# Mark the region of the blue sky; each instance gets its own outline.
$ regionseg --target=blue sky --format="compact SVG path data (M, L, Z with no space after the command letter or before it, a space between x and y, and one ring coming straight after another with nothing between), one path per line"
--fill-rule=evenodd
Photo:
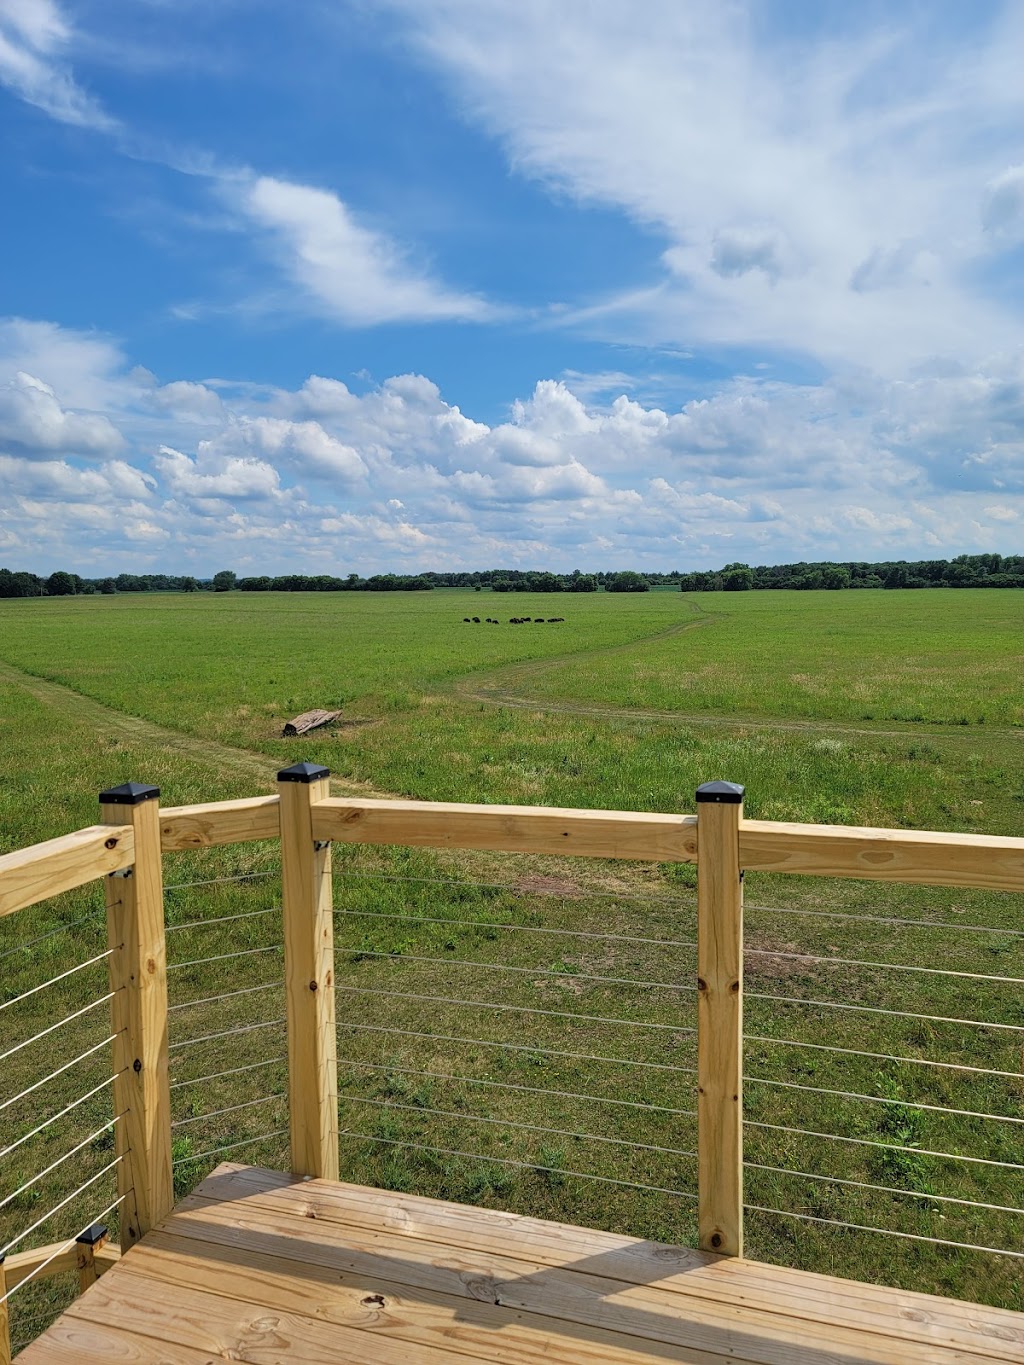
M0 0L0 242L0 563L33 569L336 572L510 566L684 568L822 558L906 558L1022 548L1024 494L1024 5L835 4L580 0L299 0L288 6L257 0Z

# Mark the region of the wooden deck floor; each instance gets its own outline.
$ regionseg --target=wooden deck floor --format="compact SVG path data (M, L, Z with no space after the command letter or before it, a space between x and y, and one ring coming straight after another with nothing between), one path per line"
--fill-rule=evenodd
M188 1365L227 1359L252 1362L356 1362L360 1365L438 1365L442 1362L500 1362L504 1365L634 1365L668 1361L718 1365L724 1360L797 1365L862 1362L890 1365L1024 1361L1024 1315L743 1261L547 1222L349 1185L310 1181L249 1167L224 1164L18 1358L25 1365L138 1361Z

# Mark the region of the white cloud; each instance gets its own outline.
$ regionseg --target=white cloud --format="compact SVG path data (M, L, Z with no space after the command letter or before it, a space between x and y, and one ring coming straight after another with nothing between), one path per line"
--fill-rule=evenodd
M466 118L499 138L515 171L580 202L616 207L664 242L665 272L649 286L567 314L564 319L608 340L781 349L814 355L829 365L865 365L893 375L936 353L976 364L980 347L1009 351L1024 341L1020 318L977 279L994 234L1020 231L1022 205L1019 154L1024 85L1015 69L1024 36L1024 13L1018 5L978 15L968 29L906 6L883 23L872 6L830 10L828 22L777 23L781 10L741 0L650 0L640 23L615 0L554 4L539 0L390 0L413 44L454 90Z
M62 407L53 388L31 374L19 369L9 381L0 384L0 444L24 454L51 455L58 452L88 456L108 456L121 450L124 445L123 438L110 420L103 414L77 414Z
M0 82L21 98L61 122L109 131L117 127L116 121L103 110L99 103L76 83L65 57L73 37L72 31L55 0L5 0L0 9Z
M359 222L348 206L331 191L261 175L251 182L225 181L224 188L251 223L266 234L284 271L325 313L348 326L363 326L402 321L479 321L490 315L488 305L479 297L448 290L385 233Z

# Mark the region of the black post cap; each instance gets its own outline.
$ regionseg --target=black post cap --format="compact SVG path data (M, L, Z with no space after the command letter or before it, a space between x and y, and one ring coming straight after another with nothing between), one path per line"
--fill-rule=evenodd
M150 799L157 799L160 795L160 789L155 786L133 782L129 782L103 791L99 795L99 802L103 805L122 805L133 806Z
M93 1247L105 1239L109 1233L107 1226L100 1223L94 1223L75 1238L77 1244Z
M714 781L701 785L696 792L696 802L701 803L740 804L743 799L745 789L742 785L726 781Z
M306 762L300 762L278 772L277 777L279 782L311 783L316 780L330 777L330 770L324 766Z

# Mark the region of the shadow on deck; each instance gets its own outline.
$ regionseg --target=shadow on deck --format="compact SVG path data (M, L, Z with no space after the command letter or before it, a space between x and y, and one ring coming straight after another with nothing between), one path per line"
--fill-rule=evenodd
M355 1365L437 1365L446 1361L558 1365L623 1365L670 1361L717 1365L723 1360L783 1365L867 1362L889 1365L1024 1361L1024 1318L1016 1313L434 1200L224 1163L18 1358L26 1365L127 1361L190 1365L227 1359L254 1362L351 1362Z

